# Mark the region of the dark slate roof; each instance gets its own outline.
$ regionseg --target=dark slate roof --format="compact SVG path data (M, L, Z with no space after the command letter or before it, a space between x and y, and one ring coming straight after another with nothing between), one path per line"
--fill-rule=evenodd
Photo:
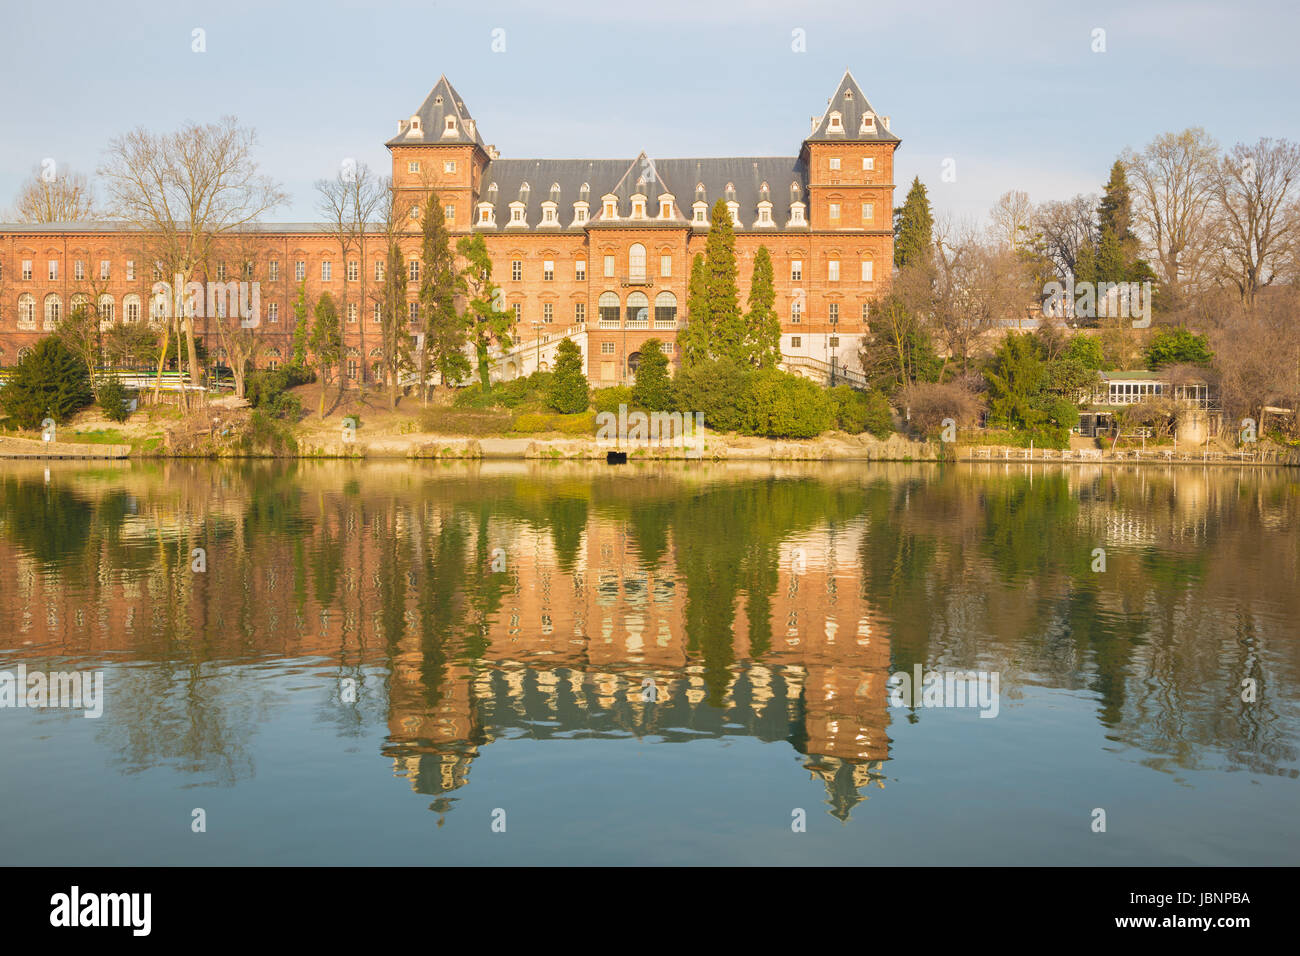
M902 142L886 128L883 117L873 109L851 73L847 69L816 128L804 142ZM833 110L840 113L843 132L829 133L830 114ZM861 127L862 119L866 115L875 116L874 131L864 133Z
M420 118L421 131L417 135L413 130L409 118L401 121L399 134L388 141L387 146L431 144L475 144L485 146L476 125L459 95L443 74L415 114ZM455 135L444 135L445 119L448 115L454 115L457 119Z
M799 157L752 157L655 160L642 153L636 159L572 160L502 159L492 160L485 169L479 200L494 204L497 227L479 227L474 213L475 230L509 232L521 227L507 228L511 202L526 202L527 231L537 230L542 219L541 204L554 196L558 205L559 231L569 231L573 220L573 203L578 200L584 183L588 186L589 224L600 227L603 195L618 195L620 217L629 215L632 195L639 192L647 196L648 225L663 224L657 217L659 194L670 193L676 200L673 228L688 225L693 204L701 194L711 209L718 198L727 198L727 186L731 184L743 229L751 229L758 216L758 203L764 198L760 188L766 182L777 229L788 220L792 200L806 203L807 170ZM541 227L540 231L551 231L555 227Z

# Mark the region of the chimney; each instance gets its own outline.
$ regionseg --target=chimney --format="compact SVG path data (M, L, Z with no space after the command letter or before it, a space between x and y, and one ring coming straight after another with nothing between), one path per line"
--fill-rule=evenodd
M890 117L885 115L882 119L886 130L889 131L890 129Z
M465 121L465 125L468 133L472 139L475 135L475 121L468 117Z
M820 124L820 117L814 115L811 119L811 132L815 132Z

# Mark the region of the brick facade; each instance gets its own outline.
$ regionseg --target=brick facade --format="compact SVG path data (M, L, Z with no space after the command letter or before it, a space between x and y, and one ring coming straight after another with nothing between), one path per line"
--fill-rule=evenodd
M733 202L741 305L746 304L755 253L764 245L772 256L786 367L809 374L821 363L856 369L867 304L887 291L892 267L893 153L900 143L847 72L795 157L652 160L503 160L485 143L455 89L442 77L422 106L388 143L397 208L410 225L401 245L408 261L419 256L419 210L430 189L437 192L453 236L484 233L508 310L519 310L515 350L500 360L494 374L507 378L544 366L558 339L572 334L585 344L588 376L597 387L624 381L642 343L652 336L663 340L675 363L677 330L685 323L691 261L704 250L713 203L721 197ZM154 271L141 235L105 222L0 226L0 365L9 365L83 297L111 305L112 321L147 318ZM218 243L226 264L212 264L202 280L239 280L248 261L261 290L260 366L284 363L292 353L293 307L301 274L311 300L328 290L339 304L350 378L356 379L377 362L380 326L373 316L386 249L377 235L344 257L337 240L320 224L266 225ZM212 355L220 354L216 332L198 320ZM414 300L419 284L412 278L409 299Z

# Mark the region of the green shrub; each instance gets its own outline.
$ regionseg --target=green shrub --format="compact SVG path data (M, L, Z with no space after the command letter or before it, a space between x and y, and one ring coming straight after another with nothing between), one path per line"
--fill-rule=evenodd
M553 377L552 372L537 372L529 376L495 384L486 393L478 382L458 390L453 400L453 407L468 409L486 409L501 407L514 409L527 406L538 407L544 404L546 392Z
M511 427L513 432L524 433L537 433L551 430L552 415L538 413L523 413L515 417Z
M555 372L547 390L547 405L555 411L568 414L586 411L590 403L589 384L582 370L582 352L571 339L565 338L557 348Z
M832 402L825 389L805 378L770 368L758 373L752 380L749 397L749 407L746 419L746 431L750 434L774 438L812 438L827 430L832 422Z
M731 360L721 359L699 362L682 369L675 381L676 409L686 414L703 413L707 427L722 432L737 432L745 430L750 399L750 381L756 373Z
M594 435L596 428L596 412L591 411L568 415L558 416L554 426L561 432L568 435Z
M293 422L297 422L301 419L303 412L301 401L297 396L286 392L280 394L266 407L270 415L277 419Z
M101 409L109 420L119 423L125 422L130 414L128 403L134 394L126 389L118 379L114 377L108 379L101 384L98 390L97 401Z
M828 390L827 395L832 403L835 427L850 434L870 433L879 438L885 438L893 433L893 424L888 400L883 393L875 389L865 392L854 389L845 384Z
M668 360L662 349L662 344L656 337L644 341L640 350L640 361L635 374L635 383L631 391L634 400L638 407L651 411L665 411L673 408L674 396L674 386L668 370Z
M36 429L47 416L61 424L94 399L86 363L53 335L40 340L19 363L10 379L0 390L0 405L11 419L21 428Z
M248 376L245 381L245 396L253 408L272 408L281 395L293 387L315 381L315 375L311 372L293 365L289 365L273 370L259 370Z
M617 414L620 405L633 406L633 389L628 386L614 386L595 390L592 394L592 407L598 412L609 412Z

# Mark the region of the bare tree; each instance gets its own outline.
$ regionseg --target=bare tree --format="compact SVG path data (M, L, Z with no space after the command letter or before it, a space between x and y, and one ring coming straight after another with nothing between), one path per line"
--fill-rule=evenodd
M19 221L33 223L57 223L87 221L99 218L90 184L85 176L65 169L61 173L51 159L45 164L34 168L32 174L21 186L16 201L16 214Z
M1032 209L1028 193L1020 190L1014 190L1003 193L990 213L993 224L993 229L996 240L1014 252L1027 240L1030 228Z
M1207 265L1216 241L1214 202L1218 145L1206 131L1198 127L1158 136L1139 153L1127 149L1121 158L1133 185L1135 216L1150 256L1155 261L1170 311L1181 311L1187 294L1203 288Z
M268 211L287 201L278 184L260 173L252 154L256 140L254 130L241 127L233 116L214 124L190 124L173 133L159 135L140 128L112 140L100 173L106 185L113 215L146 232L158 248L158 260L167 271L165 281L189 283L197 267L208 260L212 245L216 238L251 224ZM170 321L179 333L183 328L192 382L200 381L200 370L195 345L193 323L171 314Z
M1032 218L1031 230L1043 252L1053 263L1062 279L1072 276L1075 271L1080 248L1096 239L1095 211L1097 207L1097 196L1080 194L1067 201L1050 201L1037 207Z
M1251 308L1260 289L1271 284L1295 253L1295 245L1300 235L1300 212L1297 208L1297 181L1300 177L1300 146L1285 140L1262 138L1254 145L1236 144L1219 164L1214 184L1214 192L1222 224L1223 266L1225 276L1238 290L1244 303Z

